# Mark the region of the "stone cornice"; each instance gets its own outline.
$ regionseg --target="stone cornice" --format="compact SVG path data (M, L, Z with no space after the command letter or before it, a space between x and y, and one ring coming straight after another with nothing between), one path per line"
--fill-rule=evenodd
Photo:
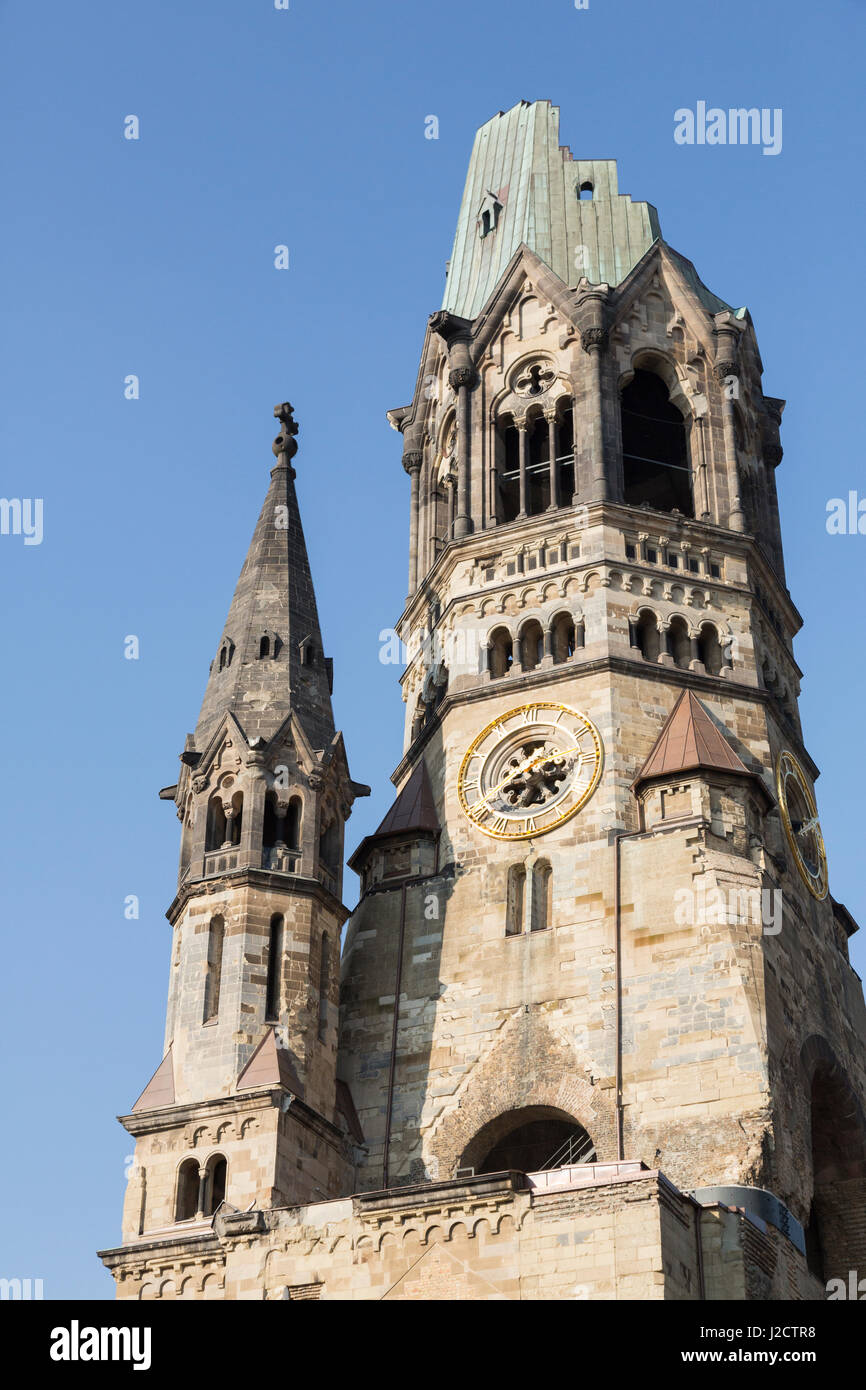
M246 866L224 873L184 882L164 915L173 926L188 902L195 897L206 896L222 890L228 885L232 887L256 887L289 895L312 897L336 918L341 926L350 914L350 910L341 902L317 879Z

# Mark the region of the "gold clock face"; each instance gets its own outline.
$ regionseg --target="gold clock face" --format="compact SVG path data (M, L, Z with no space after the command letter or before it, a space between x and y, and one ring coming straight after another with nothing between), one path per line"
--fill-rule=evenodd
M562 824L582 808L595 790L602 772L603 744L597 728L584 714L557 703L541 702L519 706L496 718L479 733L466 752L458 774L458 795L463 812L483 833L499 839L527 839L545 833Z
M813 896L819 900L827 896L828 888L828 875L824 844L813 795L800 764L791 752L782 749L778 757L776 773L777 791L783 826L799 872Z

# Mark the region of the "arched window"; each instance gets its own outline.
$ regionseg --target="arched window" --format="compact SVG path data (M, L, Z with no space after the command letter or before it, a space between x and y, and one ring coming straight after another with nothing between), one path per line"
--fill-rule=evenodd
M574 1117L563 1111L547 1106L531 1106L500 1114L483 1126L469 1143L460 1160L460 1167L472 1167L476 1174L510 1171L537 1172L564 1166L595 1162L597 1157L595 1146L590 1136Z
M644 609L639 614L636 627L637 642L643 656L648 661L657 662L660 651L660 642L656 616L652 611Z
M197 1160L191 1158L184 1160L178 1171L175 1210L175 1221L179 1222L194 1219L197 1214L199 1189L199 1165Z
M498 435L500 462L498 477L499 500L498 519L505 524L518 518L520 504L519 431L508 416L505 421L500 427Z
M690 662L690 643L688 626L684 618L678 615L671 619L669 627L669 645L670 653L676 665L682 669L688 669Z
M527 510L529 515L537 515L545 511L550 504L550 433L547 419L541 414L535 416L527 442Z
M243 809L243 793L239 790L232 798L231 805L232 813L226 833L231 845L236 846L240 845L242 827Z
M321 941L319 988L318 1025L318 1036L320 1041L325 1039L327 1026L328 1012L328 1001L330 981L330 956L329 939L327 933L323 933Z
M707 673L711 675L718 675L722 669L723 661L722 650L716 627L711 623L705 622L701 627L698 637L698 649L699 659L703 664Z
M206 1171L205 1204L205 1216L213 1216L225 1199L227 1182L227 1163L224 1156L217 1154L211 1156L208 1161Z
M289 848L296 850L300 848L300 839L302 806L301 797L294 796L290 799L285 822L285 841Z
M225 929L224 919L220 914L212 918L209 926L207 948L207 960L205 980L203 1023L214 1022L218 1016L220 999L222 964Z
M280 914L275 914L271 917L268 940L265 1015L266 1021L275 1021L279 1018L281 1002L282 968L284 945L284 917Z
M624 500L628 505L639 506L645 503L656 510L669 511L677 509L690 518L694 513L685 426L682 415L670 401L667 387L660 377L649 371L636 369L632 380L621 394L621 412L624 483Z
M521 934L523 930L526 872L524 865L514 865L509 868L508 872L506 906L506 935L514 935Z
M499 678L508 674L512 666L513 656L513 645L511 636L506 628L498 628L490 635L490 674L492 678Z
M568 613L560 613L554 618L552 626L552 644L553 660L555 664L559 664L572 658L576 649L576 638L575 625L572 615Z
M264 635L260 638L259 647L259 658L265 658L270 656L270 639L268 635Z
M584 181L578 186L578 200L592 200L594 191L592 182Z
M548 929L552 924L552 870L548 861L540 861L534 866L533 875L531 915L531 931Z
M234 648L234 644L230 638L225 638L220 647L218 659L218 668L221 671L231 664Z
M540 623L534 619L526 623L522 630L520 638L521 666L524 672L531 671L540 665L543 657L543 633Z
M206 851L208 852L220 849L226 841L226 816L221 797L218 793L211 796L208 806L206 833Z
M319 839L319 857L321 862L332 871L336 870L338 861L340 845L340 835L338 822L335 818L322 828Z

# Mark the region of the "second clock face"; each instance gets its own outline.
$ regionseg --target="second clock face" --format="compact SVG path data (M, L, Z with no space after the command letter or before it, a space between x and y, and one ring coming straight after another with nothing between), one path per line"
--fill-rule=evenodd
M825 849L814 797L802 768L793 753L782 749L777 760L777 790L783 825L799 873L815 898L821 901L828 893L828 876Z
M585 805L598 784L602 772L603 744L596 726L583 714L558 703L543 702L518 706L494 720L479 733L464 755L458 776L458 794L462 810L478 829L495 838L526 839L548 832L570 818Z

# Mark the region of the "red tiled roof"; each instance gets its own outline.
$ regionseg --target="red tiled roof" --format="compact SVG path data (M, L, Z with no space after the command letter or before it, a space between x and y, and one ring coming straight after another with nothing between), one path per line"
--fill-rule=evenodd
M132 1113L175 1104L175 1091L171 1047L165 1056L143 1092L132 1107Z
M667 719L651 752L635 780L634 786L650 779L703 768L742 775L752 775L740 759L724 734L712 720L704 707L691 690L684 690Z
M300 1099L304 1099L304 1089L293 1068L289 1054L286 1050L277 1046L275 1029L271 1027L239 1075L236 1090L250 1089L275 1085L282 1085Z
M419 829L438 832L440 827L426 765L422 759L417 765L375 833L381 835Z

